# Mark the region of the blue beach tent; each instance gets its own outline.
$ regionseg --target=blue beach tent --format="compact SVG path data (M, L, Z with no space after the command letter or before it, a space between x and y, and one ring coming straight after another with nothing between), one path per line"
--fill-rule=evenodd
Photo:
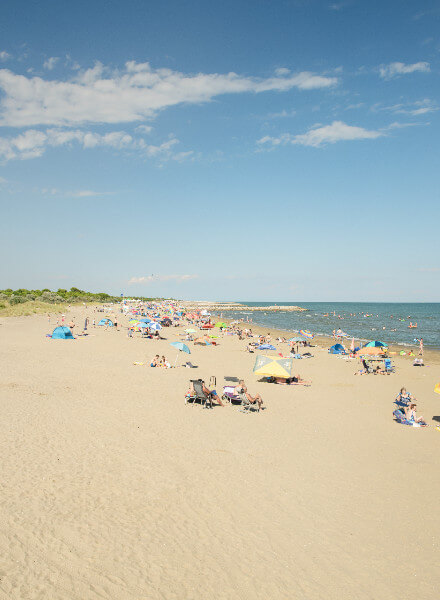
M67 339L71 340L75 339L73 336L71 331L69 327L65 326L58 326L53 330L52 335L52 339Z
M345 352L344 347L340 344L335 344L329 349L329 353L334 354L344 354Z
M112 326L114 325L112 321L108 318L104 318L99 321L98 326L106 326L104 325Z

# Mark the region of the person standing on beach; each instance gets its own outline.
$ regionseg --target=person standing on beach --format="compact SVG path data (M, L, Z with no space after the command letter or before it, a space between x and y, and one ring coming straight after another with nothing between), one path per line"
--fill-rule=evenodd
M423 338L420 338L420 345L419 352L419 356L423 356L424 347L423 344Z

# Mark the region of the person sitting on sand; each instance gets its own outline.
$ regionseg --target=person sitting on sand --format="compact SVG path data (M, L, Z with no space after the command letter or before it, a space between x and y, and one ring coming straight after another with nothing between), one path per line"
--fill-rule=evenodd
M399 393L396 397L395 400L401 402L405 404L409 404L410 400L415 400L410 393L408 393L405 387L402 387Z
M244 380L240 380L238 384L234 389L234 393L238 395L244 394L251 404L258 404L258 407L260 410L263 403L263 401L261 397L258 393L253 397L249 394L246 386Z
M171 367L170 363L166 360L165 356L162 356L159 366L163 368L171 368Z
M413 422L413 423L424 424L424 426L428 426L427 425L424 421L423 416L417 417L416 412L416 404L414 403L410 403L409 406L404 409L407 420Z
M152 360L150 364L151 367L159 367L160 365L160 360L159 355L156 355Z
M246 348L246 351L250 353L254 353L254 345L253 347L252 343L249 343Z

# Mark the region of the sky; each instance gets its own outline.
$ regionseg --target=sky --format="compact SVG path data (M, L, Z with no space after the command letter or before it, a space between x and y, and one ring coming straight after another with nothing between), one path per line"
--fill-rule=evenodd
M208 300L315 301L440 301L439 187L440 125L440 4L436 1L364 0L229 0L217 1L79 0L75 2L3 0L0 9L0 233L1 243L0 288L78 288L109 293Z

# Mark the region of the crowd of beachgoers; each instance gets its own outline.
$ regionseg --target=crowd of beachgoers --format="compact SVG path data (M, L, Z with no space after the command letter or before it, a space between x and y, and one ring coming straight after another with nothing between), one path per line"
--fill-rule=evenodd
M56 327L51 337L60 329L81 336L87 336L91 329L99 328L115 331L124 330L129 338L136 336L148 340L164 340L164 332L169 329L175 332L178 340L170 343L178 352L175 361L157 353L150 358L133 362L137 366L148 366L152 368L167 369L175 368L180 352L191 354L190 346L216 347L225 336L235 336L243 345L243 351L258 356L261 352L266 359L264 368L255 364L254 373L261 375L260 381L282 385L299 385L310 386L312 382L293 372L297 360L314 358L313 350L316 346L313 333L307 330L301 330L289 338L279 334L265 333L253 330L253 323L243 318L227 322L204 309L190 311L179 303L171 301L147 302L123 300L120 304L99 305L93 308L93 314L86 317L79 325L73 320L66 321L66 314L55 317ZM341 329L333 331L333 345L328 349L329 353L345 360L359 361L359 368L354 375L390 375L396 373L395 365L392 360L395 355L414 357L413 366L424 367L423 339L420 340L418 353L406 350L391 350L385 342L375 340L365 344L356 345L354 337L348 347L346 334ZM201 379L191 379L185 397L185 402L200 403L205 407L224 406L228 403L260 411L264 404L260 392L250 393L243 379L237 379L232 386L229 381L220 393L213 389L217 380L213 376L209 385ZM398 405L392 414L397 423L419 427L427 425L422 417L417 417L415 399L403 388L394 402ZM188 360L182 366L193 368L198 367Z

